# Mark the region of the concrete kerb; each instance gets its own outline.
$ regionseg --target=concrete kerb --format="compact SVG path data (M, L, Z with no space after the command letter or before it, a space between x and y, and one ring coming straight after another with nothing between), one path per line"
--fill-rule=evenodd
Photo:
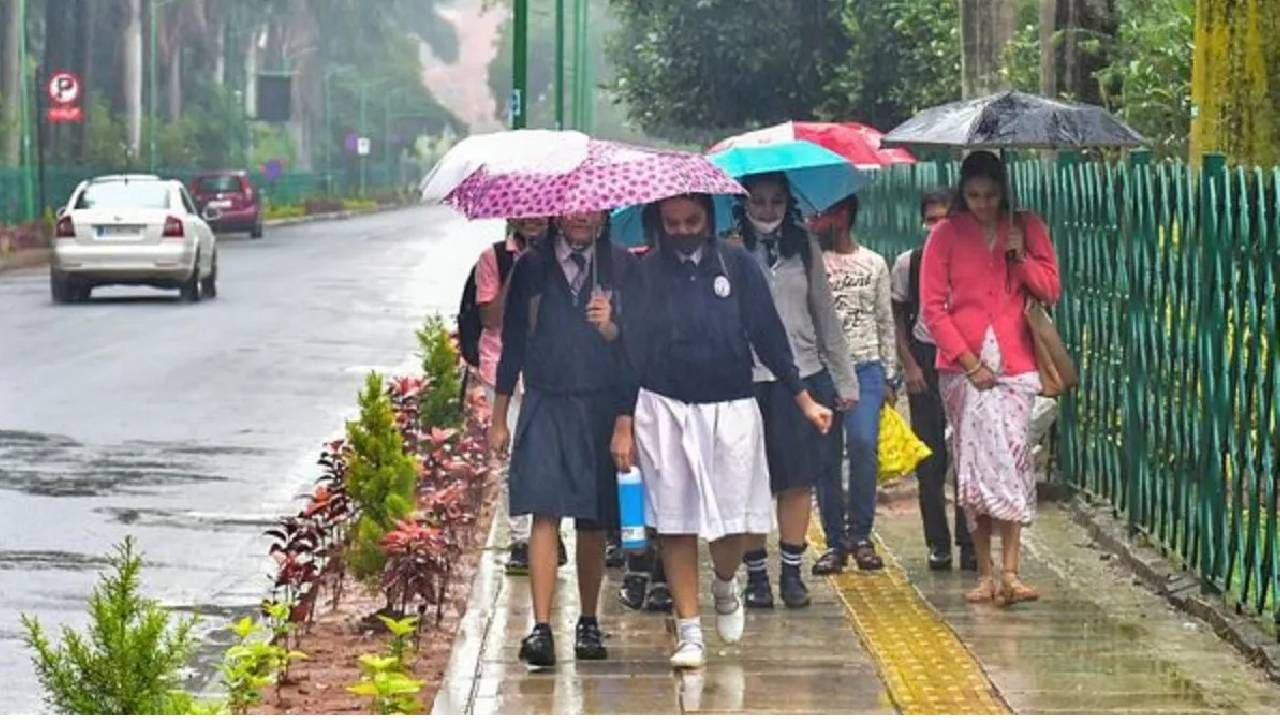
M409 205L390 204L370 209L337 211L297 217L264 221L264 226L270 228L290 226L314 222L342 220L404 208ZM49 262L49 248L31 248L0 255L0 273L11 270L44 266Z
M1071 502L1072 515L1098 545L1119 560L1149 589L1163 597L1174 607L1209 624L1216 634L1242 653L1249 661L1263 669L1271 681L1280 683L1280 643L1263 629L1263 619L1250 614L1238 613L1221 594L1204 591L1200 579L1193 574L1179 569L1153 547L1145 546L1130 539L1124 522L1113 515L1114 511L1109 505L1092 503L1078 495Z

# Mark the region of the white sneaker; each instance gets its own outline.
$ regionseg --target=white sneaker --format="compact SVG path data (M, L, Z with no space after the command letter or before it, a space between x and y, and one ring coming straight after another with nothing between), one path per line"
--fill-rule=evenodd
M676 669L695 669L703 667L705 663L703 645L690 641L682 641L670 659L671 666Z
M726 582L715 578L712 583L712 589L716 614L716 626L717 632L722 640L729 644L737 643L742 637L745 625L745 608L743 604L737 578L736 577Z

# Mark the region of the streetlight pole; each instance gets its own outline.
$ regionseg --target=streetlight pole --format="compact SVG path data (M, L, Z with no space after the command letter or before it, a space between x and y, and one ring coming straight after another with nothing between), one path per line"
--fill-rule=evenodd
M148 126L149 168L153 174L156 169L156 141L155 136L156 114L156 64L158 14L163 4L157 0L150 0L149 7L149 47L148 70Z
M20 117L21 138L20 161L23 171L25 214L29 220L35 218L35 199L32 174L31 119L28 104L28 95L27 74L25 69L27 53L26 40L26 0L17 0L18 48L18 58L19 90L20 98L18 110Z
M521 129L527 126L527 49L528 13L528 0L513 0L514 23L513 44L513 88L511 102L511 124L513 129Z
M392 183L392 174L390 165L391 159L391 145L390 138L391 118L390 118L392 94L389 92L384 92L384 134L383 139L384 153L384 165L385 181L388 186Z
M555 0L555 33L556 53L555 76L555 93L556 97L555 114L556 130L563 130L565 121L564 85L565 77L565 30L564 26L565 18L565 0Z

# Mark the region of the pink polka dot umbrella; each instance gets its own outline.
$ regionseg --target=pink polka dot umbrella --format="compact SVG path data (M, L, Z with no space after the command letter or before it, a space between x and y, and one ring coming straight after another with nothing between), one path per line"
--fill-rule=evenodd
M542 217L611 209L650 202L685 193L746 194L741 185L699 154L674 151L664 151L593 139L589 142L585 159L571 170L539 171L531 168L497 173L487 166L478 169L445 197L445 203L459 209L470 219Z

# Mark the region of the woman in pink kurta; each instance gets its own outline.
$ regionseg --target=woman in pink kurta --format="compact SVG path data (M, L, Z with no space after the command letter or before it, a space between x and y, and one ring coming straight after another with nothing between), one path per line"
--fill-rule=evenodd
M1032 337L1023 312L1030 297L1052 305L1060 295L1058 267L1045 223L1029 212L1018 212L1011 223L1005 167L993 153L981 151L969 154L962 166L958 197L950 217L935 227L924 249L921 271L922 319L936 340L940 388L952 433L951 450L958 483L958 501L965 510L978 559L980 584L965 595L969 601L1003 604L1035 600L1039 594L1018 578L1021 527L1033 519L1035 508L1035 483L1029 433L1033 404L1040 387ZM998 531L1002 544L1002 581L995 583L990 538Z

